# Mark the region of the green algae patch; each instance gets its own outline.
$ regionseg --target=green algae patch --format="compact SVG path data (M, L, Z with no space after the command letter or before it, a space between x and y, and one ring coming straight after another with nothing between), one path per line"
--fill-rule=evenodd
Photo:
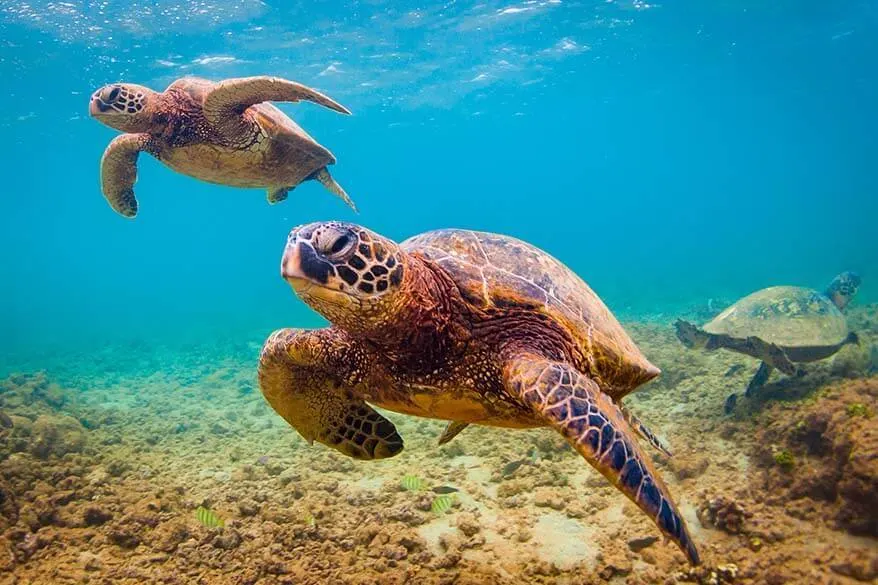
M775 453L774 456L775 463L783 469L786 470L792 469L795 465L795 458L791 452L787 450L783 450Z
M860 403L852 403L847 406L846 411L849 417L854 417L871 418L873 414L871 410L864 404Z

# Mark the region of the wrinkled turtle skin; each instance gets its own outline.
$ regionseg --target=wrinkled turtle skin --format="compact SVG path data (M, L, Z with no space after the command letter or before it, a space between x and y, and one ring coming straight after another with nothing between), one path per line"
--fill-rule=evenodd
M626 394L659 374L595 293L579 277L550 255L513 237L454 229L427 232L398 244L359 225L323 221L292 229L281 262L281 274L301 299L331 322L331 327L316 330L280 329L265 342L259 365L260 387L268 403L309 442L317 441L353 458L369 460L394 456L403 449L403 441L393 424L371 405L400 413L450 421L440 443L450 440L469 424L511 428L549 427L560 433L585 459L648 515L694 564L700 563L698 552L672 496L637 439L637 433L660 451L667 451L650 431L619 402Z

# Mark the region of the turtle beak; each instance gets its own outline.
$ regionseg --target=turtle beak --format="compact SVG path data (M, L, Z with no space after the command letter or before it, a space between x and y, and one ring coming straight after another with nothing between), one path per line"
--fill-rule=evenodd
M92 117L96 117L103 113L104 109L104 105L101 101L99 97L96 96L91 99L89 106L89 115Z
M331 264L317 253L309 241L305 241L294 238L286 245L281 264L281 275L293 288L298 293L310 289L312 285L327 286L330 276L336 272Z
M304 245L295 241L288 244L285 249L282 257L281 266L281 275L283 279L287 281L297 293L310 285L309 279L302 269L301 256L300 248Z

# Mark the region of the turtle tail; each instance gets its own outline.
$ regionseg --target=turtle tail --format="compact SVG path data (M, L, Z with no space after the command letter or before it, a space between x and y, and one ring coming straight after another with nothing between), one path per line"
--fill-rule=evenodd
M353 211L358 213L358 210L355 204L345 191L332 177L326 167L323 167L312 174L309 178L320 182L329 191L343 200Z

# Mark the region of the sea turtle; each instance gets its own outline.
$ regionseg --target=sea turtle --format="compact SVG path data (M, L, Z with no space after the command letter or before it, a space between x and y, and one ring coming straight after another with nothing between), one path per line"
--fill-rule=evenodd
M281 262L281 273L302 300L330 321L331 327L316 330L284 329L274 332L264 344L259 363L259 386L270 405L309 442L317 441L356 459L380 459L399 454L404 444L394 425L369 404L400 413L451 421L445 439L471 424L513 428L550 427L561 433L590 464L640 507L680 548L692 564L699 563L699 555L673 498L634 436L635 431L660 448L654 436L635 418L620 408L620 399L640 385L658 376L661 371L647 360L609 310L581 278L547 253L513 237L456 229L429 231L398 244L358 225L327 221L295 227L289 235Z
M133 191L137 173L137 159L140 152L147 152L178 172L210 182L232 186L267 188L268 203L277 203L287 198L289 192L304 180L315 179L356 210L354 203L328 172L327 165L337 162L331 152L319 144L290 118L268 101L294 102L307 100L345 114L350 114L349 110L321 93L298 83L272 77L254 77L230 79L217 83L202 78L189 77L175 80L162 94L135 84L115 83L100 88L91 97L89 114L106 125L126 133L115 138L105 150L101 163L102 192L112 208L123 216L132 218L137 214L138 204Z
M802 375L802 370L796 363L817 361L833 355L846 344L858 342L856 334L849 331L843 311L856 293L862 280L855 272L845 272L836 276L824 292L793 286L774 286L757 291L737 301L700 329L689 322L678 320L675 324L677 336L686 347L711 350L724 348L751 356L761 360L760 366L746 388L745 396L749 396L765 383L774 368L788 375ZM737 404L737 394L732 394L726 399L725 410L729 414Z

